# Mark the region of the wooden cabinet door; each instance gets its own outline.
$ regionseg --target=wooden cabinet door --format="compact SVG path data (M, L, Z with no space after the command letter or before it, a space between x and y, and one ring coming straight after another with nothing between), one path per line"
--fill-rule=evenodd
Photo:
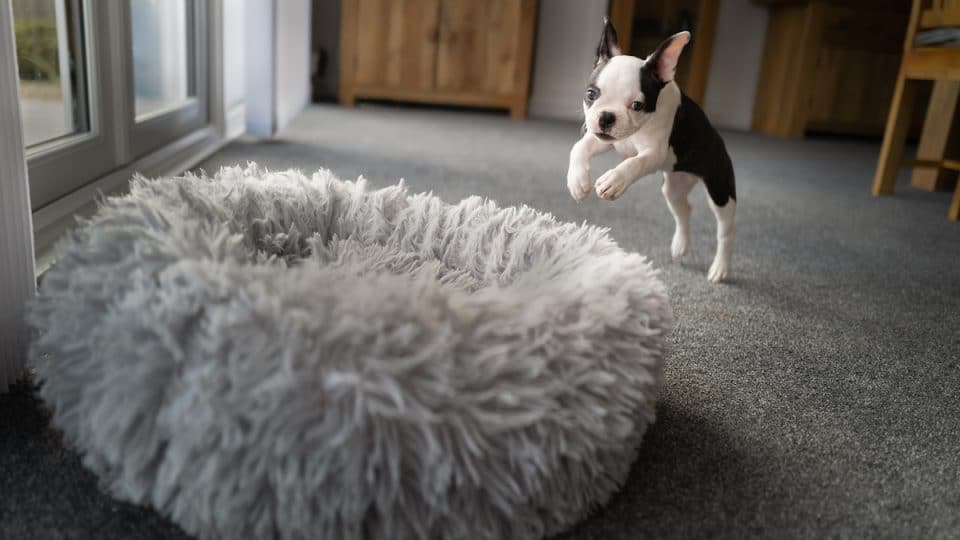
M351 65L341 68L350 73L351 84L355 87L385 89L414 92L431 91L434 87L437 52L439 0L351 0L343 3L342 45L353 48L347 56L353 58Z
M519 94L526 96L530 73L536 4L536 0L440 0L439 42L437 50L436 87L438 91L513 97Z
M351 0L343 2L341 30L341 69L339 99L343 105L353 105L356 98L382 99L509 108L512 117L525 117L531 71L537 4L537 0Z

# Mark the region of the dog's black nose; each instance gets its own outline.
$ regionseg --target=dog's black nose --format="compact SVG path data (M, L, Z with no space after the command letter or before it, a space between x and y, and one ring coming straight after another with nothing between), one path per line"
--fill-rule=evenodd
M603 130L605 130L612 126L615 123L616 117L614 114L608 111L604 111L600 113L599 122L599 127Z

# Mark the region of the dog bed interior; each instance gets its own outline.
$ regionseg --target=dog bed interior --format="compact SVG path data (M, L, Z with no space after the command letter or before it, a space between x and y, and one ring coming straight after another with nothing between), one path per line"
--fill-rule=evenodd
M63 242L28 314L36 333L33 349L41 395L53 410L53 422L114 497L156 508L191 533L203 538L538 538L564 529L607 498L625 477L653 412L662 372L663 340L672 318L665 290L646 258L620 249L601 228L560 222L528 207L504 208L476 197L450 205L429 194L408 194L402 185L372 191L364 181L342 182L324 170L309 178L295 171L269 172L251 167L222 169L214 178L198 176L134 181L130 195L105 200L96 215Z

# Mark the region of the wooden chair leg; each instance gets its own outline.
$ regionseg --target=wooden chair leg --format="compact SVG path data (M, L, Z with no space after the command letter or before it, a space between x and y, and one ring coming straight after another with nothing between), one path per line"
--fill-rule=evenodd
M960 80L938 80L934 82L917 151L917 158L923 160L942 161L947 153L957 148L958 130L952 130L960 91ZM946 190L951 188L957 173L948 169L920 167L912 171L910 182L912 187L927 191Z
M912 111L916 94L916 86L919 82L906 79L902 73L898 76L895 88L874 180L872 191L873 195L877 196L892 195L896 179L902 162L904 146L909 129Z
M955 221L960 221L960 182L958 182L953 195L951 204L950 208L948 212L948 219Z

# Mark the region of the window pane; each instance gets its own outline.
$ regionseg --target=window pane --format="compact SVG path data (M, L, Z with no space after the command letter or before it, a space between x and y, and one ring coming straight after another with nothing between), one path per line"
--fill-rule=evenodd
M137 118L178 107L195 94L193 77L194 53L193 26L193 2L188 0L131 0L132 43L134 69L135 113Z
M61 137L89 131L89 115L87 97L82 11L80 0L13 0L13 7L20 87L22 120L26 147Z

